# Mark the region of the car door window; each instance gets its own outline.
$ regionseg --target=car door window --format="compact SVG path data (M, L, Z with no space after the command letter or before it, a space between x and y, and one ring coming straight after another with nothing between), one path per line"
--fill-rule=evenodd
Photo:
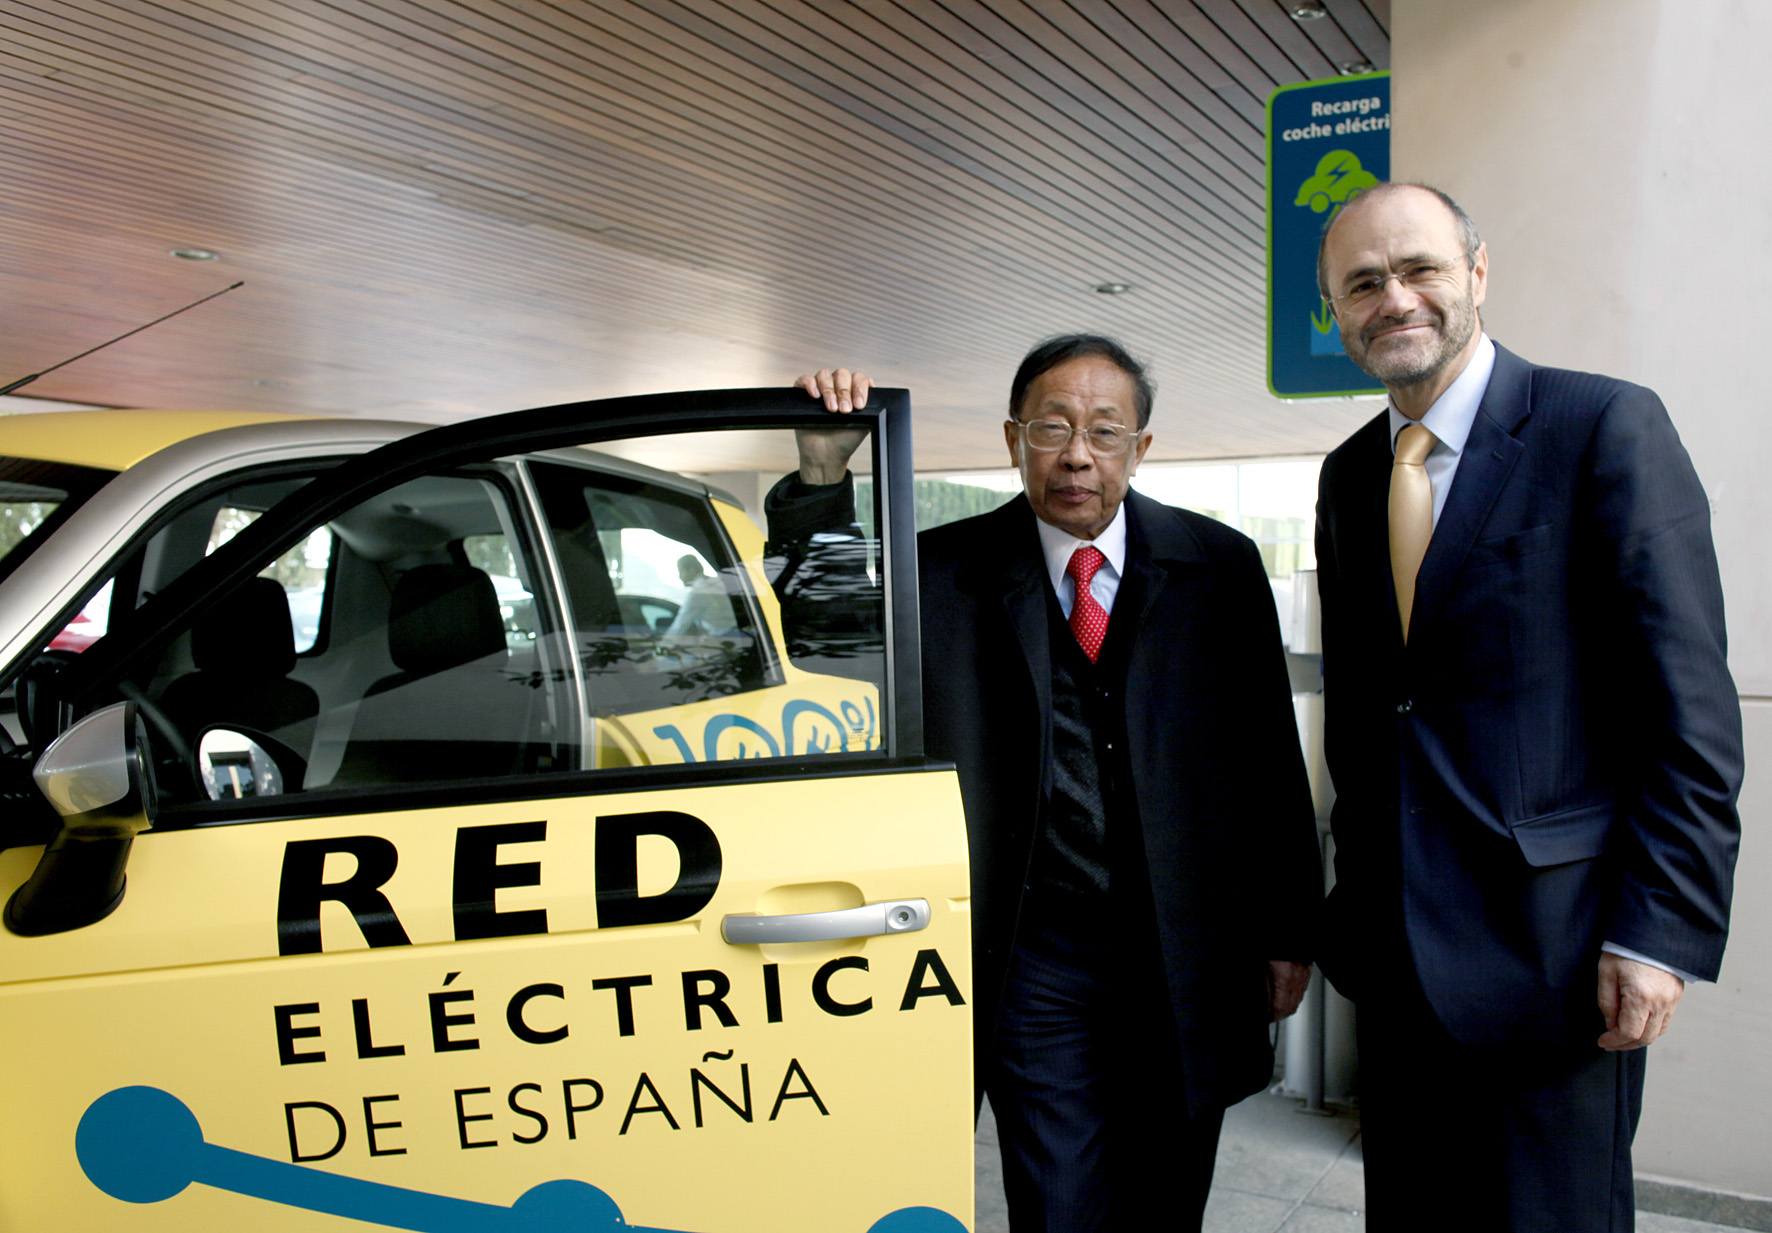
M735 445L710 441L714 433L604 443L574 465L548 458L531 466L562 579L573 631L575 663L585 689L592 765L607 767L876 752L882 750L884 592L877 574L848 590L831 583L818 598L784 614L775 591L782 562L769 558L759 521L720 480L759 494L796 462L792 432L746 432L742 449L763 464L751 472L709 472L709 461ZM840 606L860 632L850 642L851 659L834 672L832 662L803 660L794 652L817 642L813 627ZM827 537L857 545L864 560L869 552L854 525L844 525ZM624 464L623 454L650 462L655 471ZM668 476L659 465L671 463L682 469Z
M136 612L256 525L279 498L304 499L305 476L249 476L206 490L163 519L82 610L95 635L154 642L80 709L117 697L137 700L152 729L169 806L204 803L218 781L202 761L204 736L216 728L224 762L242 757L238 737L260 742L280 762L279 793L366 790L552 774L782 758L882 756L889 751L886 596L876 511L852 509L789 548L766 538L765 493L798 465L794 428L652 433L524 456L469 458L432 473L361 485L353 504L274 531L281 539L174 628L138 630ZM39 736L66 722L59 691L44 690ZM853 465L868 474L877 446L863 445Z
M529 650L541 631L536 612L535 598L524 582L526 574L519 568L517 556L504 533L465 536L462 546L467 563L484 572L493 583L508 648L513 654Z
M747 430L742 445L757 466L747 473L709 470L709 434L667 434L526 458L490 459L395 483L312 525L165 639L157 655L134 666L118 685L161 731L162 790L171 804L202 802L219 782L202 751L205 734L219 728L260 743L281 761L280 791L371 790L464 780L772 758L884 753L885 596L877 543L854 519L820 531L795 572L789 607L776 594L784 564L735 488L759 497L796 462L793 430ZM240 482L194 503L163 524L107 585L113 595L102 626L125 630L135 608L257 521L272 498L296 490L297 480ZM243 758L238 740L218 738L210 761Z
M540 463L533 467L571 607L589 703L594 713L606 716L648 711L735 694L780 683L740 565L725 548L708 497L607 472Z
M116 569L96 583L75 613L29 662L10 675L0 702L14 702L16 738L37 747L56 733L54 676L72 659L115 629L127 629L137 608L226 542L270 507L312 479L312 470L291 474L285 467L279 472L242 475L185 495L153 521L151 533L123 554ZM281 640L282 617L275 602L265 607L268 588L259 590L259 606L217 620L208 637L208 664L213 674L238 673L237 692L280 687L267 683L273 678L302 677L305 666L287 658L312 649L317 639L330 541L324 531L293 547L260 572L278 584L293 636L286 647ZM179 640L138 690L155 699L174 680L199 671L190 638Z
M47 540L58 525L112 477L112 472L50 461L0 456L0 578L4 577L35 548Z
M140 686L184 743L172 752L188 763L201 758L204 733L219 727L267 744L281 758L283 791L362 788L556 771L577 765L576 703L557 672L548 672L523 524L513 468L489 466L420 477L390 487L304 531L297 543L209 607L174 638ZM217 513L211 551L254 520L225 504ZM197 797L203 780L188 765L167 774L175 796ZM300 673L276 670L299 655Z
M157 734L161 790L171 805L203 800L214 777L200 750L206 732L225 728L276 752L282 792L334 787L367 787L568 769L579 764L578 703L562 672L546 669L545 613L538 609L514 466L423 477L396 485L318 524L161 640L157 653L132 665L107 695L135 700ZM16 679L22 729L38 747L56 732L57 676L69 660L111 631L130 638L136 610L257 521L268 507L302 487L310 476L248 476L183 500L99 585L72 621ZM239 741L218 744L221 760L241 757Z
M50 649L79 652L108 633L115 603L123 603L122 617L201 558L216 550L309 477L239 480L225 489L185 503L161 520L159 529L126 559L121 573L133 579L126 596L119 600L114 577L107 577L48 645ZM325 575L331 552L331 535L323 528L261 570L263 576L275 579L284 588L291 611L297 654L310 650L319 638Z
M298 655L312 651L319 640L324 613L325 583L335 538L328 528L319 528L260 572L260 576L272 579L282 587L290 610L294 637L294 650ZM215 513L206 553L212 552L260 516L261 510L247 509L224 503Z
M545 609L537 610L535 581L511 468L490 466L411 480L381 492L331 520L340 545L332 589L335 694L321 716L302 786L359 788L553 772L577 766L577 704L552 655Z

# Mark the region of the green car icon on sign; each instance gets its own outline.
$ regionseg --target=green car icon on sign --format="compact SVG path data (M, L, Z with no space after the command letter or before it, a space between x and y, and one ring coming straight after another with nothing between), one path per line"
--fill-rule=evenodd
M1356 155L1346 150L1335 150L1324 155L1318 162L1315 173L1300 186L1294 201L1295 206L1309 206L1314 213L1323 214L1333 206L1338 208L1359 193L1377 184L1379 178L1364 169Z

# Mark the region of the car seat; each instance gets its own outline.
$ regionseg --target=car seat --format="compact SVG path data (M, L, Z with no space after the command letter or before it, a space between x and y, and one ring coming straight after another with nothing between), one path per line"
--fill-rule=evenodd
M306 759L311 746L319 703L315 690L289 676L297 661L290 608L283 587L272 578L254 577L204 613L192 626L191 653L196 671L172 680L159 700L160 708L194 746L202 731L217 724L270 735Z
M343 758L332 787L481 777L513 773L522 768L530 709L536 691L528 673L511 672L504 627L493 582L484 571L464 564L424 564L405 571L393 586L387 630L389 654L399 671L375 681L358 704Z

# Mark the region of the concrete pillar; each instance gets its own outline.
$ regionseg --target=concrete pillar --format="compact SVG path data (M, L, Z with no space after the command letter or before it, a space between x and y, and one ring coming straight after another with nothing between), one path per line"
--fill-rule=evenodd
M1651 1049L1646 1107L1637 1146L1638 1173L1754 1196L1771 1196L1772 1031L1772 792L1758 779L1772 749L1772 526L1772 425L1759 372L1772 316L1763 306L1772 276L1772 78L1763 61L1772 41L1772 4L1739 0L1393 0L1394 174L1439 185L1466 206L1490 245L1487 327L1494 338L1536 362L1605 372L1650 386L1662 394L1711 497L1731 634L1731 664L1742 699L1748 742L1748 788L1743 798L1744 842L1731 943L1720 984L1689 989L1670 1035Z

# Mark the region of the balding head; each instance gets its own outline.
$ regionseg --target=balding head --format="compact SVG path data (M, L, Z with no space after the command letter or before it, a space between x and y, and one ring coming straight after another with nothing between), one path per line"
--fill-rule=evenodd
M1467 265L1473 263L1482 240L1472 219L1448 194L1432 186L1411 182L1382 182L1359 194L1343 205L1325 225L1320 239L1317 257L1317 277L1320 293L1324 299L1331 299L1326 255L1330 236L1344 218L1378 203L1386 197L1398 193L1424 193L1438 202L1451 217L1459 238Z
M1344 207L1326 232L1320 250L1319 280L1339 328L1341 343L1350 361L1385 385L1398 412L1418 420L1466 367L1481 341L1479 310L1486 297L1488 257L1468 219L1444 194L1416 185L1386 185L1369 191Z

